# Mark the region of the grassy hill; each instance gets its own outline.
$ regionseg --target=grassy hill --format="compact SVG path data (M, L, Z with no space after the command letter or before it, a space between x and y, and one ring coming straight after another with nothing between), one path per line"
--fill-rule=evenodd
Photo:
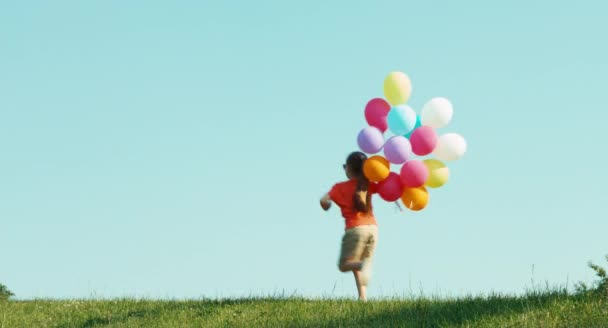
M577 284L574 293L564 288L547 289L543 291L530 291L522 296L496 295L454 298L420 298L371 300L365 303L354 300L316 300L288 297L212 300L155 300L133 299L93 300L8 300L14 294L0 283L0 328L19 327L29 328L38 327L84 328L89 327L316 327L541 327L587 328L592 327L608 327L608 275L605 269L590 262L589 266L595 271L599 279L591 287L581 283Z
M158 301L131 299L101 300L52 300L0 301L0 327L185 327L494 327L608 327L608 299L589 293L570 294L557 290L516 297L496 295L453 299L437 299L419 298L369 301L365 303L352 300L311 300L296 298L274 298L219 300Z

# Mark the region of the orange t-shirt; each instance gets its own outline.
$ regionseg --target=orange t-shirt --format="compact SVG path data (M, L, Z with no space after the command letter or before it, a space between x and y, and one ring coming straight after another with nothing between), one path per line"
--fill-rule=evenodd
M367 213L357 211L354 206L353 197L356 191L357 183L356 179L346 181L334 184L329 193L330 199L340 207L342 215L345 219L346 230L356 226L365 225L377 225L370 203L370 211ZM376 192L376 188L374 184L370 183L368 192L372 194Z

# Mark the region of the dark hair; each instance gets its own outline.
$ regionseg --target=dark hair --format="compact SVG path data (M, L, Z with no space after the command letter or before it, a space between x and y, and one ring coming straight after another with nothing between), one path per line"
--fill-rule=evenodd
M369 212L371 208L371 195L368 191L369 187L369 180L365 176L363 170L363 166L367 157L364 153L358 151L354 151L347 157L346 164L350 171L350 172L357 181L357 185L355 193L353 196L353 201L355 209L360 212ZM361 193L365 193L366 197L362 200Z

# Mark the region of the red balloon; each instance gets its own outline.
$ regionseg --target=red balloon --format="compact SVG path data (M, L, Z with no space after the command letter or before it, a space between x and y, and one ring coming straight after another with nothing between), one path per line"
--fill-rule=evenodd
M420 160L410 160L403 165L400 172L401 181L404 186L410 188L419 187L423 185L426 181L429 174L428 169L424 162Z
M389 202L393 202L398 200L402 197L404 187L403 187L400 176L396 172L391 172L387 178L378 184L378 193L382 199Z
M381 98L375 98L370 100L367 104L365 108L365 117L368 124L377 128L382 132L386 131L388 127L387 118L389 112L391 108L390 104Z
M415 129L412 133L410 137L410 141L412 148L413 153L420 156L424 156L432 153L436 146L438 141L437 135L435 131L432 127L426 126L422 126Z

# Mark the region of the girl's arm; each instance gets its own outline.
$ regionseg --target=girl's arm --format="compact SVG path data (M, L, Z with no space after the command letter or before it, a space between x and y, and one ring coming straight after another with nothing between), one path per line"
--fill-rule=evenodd
M329 193L327 193L321 198L320 203L320 204L323 210L327 211L330 209L331 205L331 199Z

